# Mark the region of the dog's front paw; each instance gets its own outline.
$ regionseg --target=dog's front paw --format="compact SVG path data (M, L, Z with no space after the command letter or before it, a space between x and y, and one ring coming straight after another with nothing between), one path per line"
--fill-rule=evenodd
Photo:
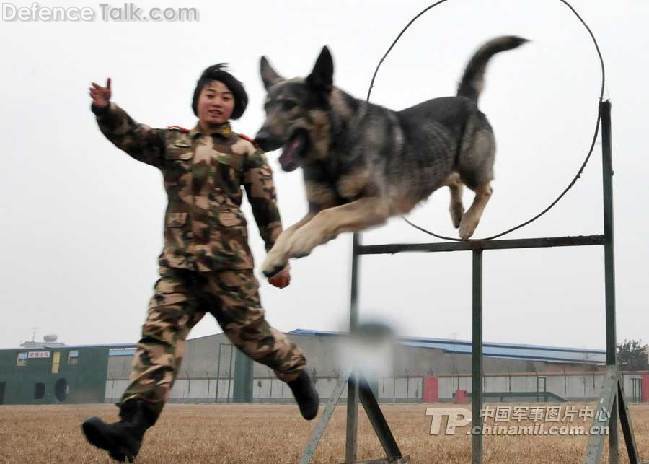
M271 250L266 257L262 265L261 269L263 274L267 277L271 277L281 271L285 267L288 262L287 258L278 253L275 253Z

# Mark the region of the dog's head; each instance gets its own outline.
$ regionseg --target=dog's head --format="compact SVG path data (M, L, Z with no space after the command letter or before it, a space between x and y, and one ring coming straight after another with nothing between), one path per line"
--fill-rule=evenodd
M264 106L266 118L264 123L256 135L255 140L264 151L270 151L283 147L279 160L281 166L284 171L292 171L307 161L324 157L328 149L330 136L328 111L330 95L333 89L333 60L328 48L324 47L319 55L311 73L305 78L285 79L276 72L264 56L260 61L260 74L267 93Z

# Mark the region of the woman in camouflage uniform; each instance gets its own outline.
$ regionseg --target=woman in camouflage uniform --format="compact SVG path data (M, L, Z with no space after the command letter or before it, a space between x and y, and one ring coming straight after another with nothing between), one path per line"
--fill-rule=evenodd
M318 396L306 372L304 354L283 334L268 325L261 307L257 281L253 274L253 259L248 245L246 221L240 209L244 187L265 246L269 250L282 230L271 170L263 153L249 139L232 131L229 120L240 118L247 105L247 95L242 84L219 64L207 68L198 79L191 106L199 121L191 131L176 127L155 129L136 122L111 100L111 83L109 78L105 87L93 83L90 92L92 108L101 131L111 142L134 158L161 170L168 199L165 217L164 248L159 258L160 278L156 283L134 359L130 382L120 402L120 421L109 425L96 417L86 420L82 427L89 443L106 450L116 460L133 459L138 453L145 430L155 423L169 395L179 369L189 331L208 312L214 316L232 343L253 359L272 368L279 379L288 383L305 418L310 420L317 415ZM286 269L269 279L271 284L283 289L291 280Z

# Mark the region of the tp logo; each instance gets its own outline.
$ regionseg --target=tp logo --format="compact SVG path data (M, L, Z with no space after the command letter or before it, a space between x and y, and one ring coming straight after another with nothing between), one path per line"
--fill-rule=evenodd
M439 435L443 419L446 417L448 418L445 433L447 435L455 435L455 428L465 426L471 424L471 410L464 408L426 408L426 416L432 416L431 428L430 431L431 435Z

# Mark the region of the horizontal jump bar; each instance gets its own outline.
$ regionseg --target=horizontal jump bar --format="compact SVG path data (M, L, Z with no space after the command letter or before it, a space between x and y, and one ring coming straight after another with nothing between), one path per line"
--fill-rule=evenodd
M378 254L394 254L404 252L444 252L469 250L493 250L527 248L543 248L565 246L581 246L604 245L605 241L605 235L589 235L587 236L549 237L508 240L472 240L453 242L449 241L445 242L405 244L360 245L357 250L357 254L361 255Z

